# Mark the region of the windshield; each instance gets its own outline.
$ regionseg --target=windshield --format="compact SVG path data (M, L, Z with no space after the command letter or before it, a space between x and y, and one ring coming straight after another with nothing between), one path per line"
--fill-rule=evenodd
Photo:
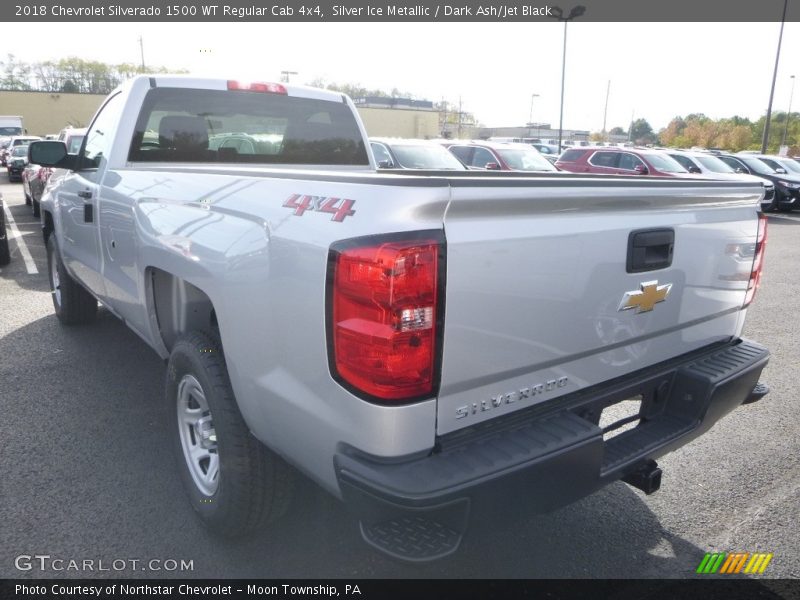
M403 168L412 169L434 169L457 170L465 170L465 167L449 151L442 147L437 145L422 145L398 144L391 146L393 150L398 162Z
M19 135L23 133L22 127L0 127L0 136L14 136Z
M800 173L800 163L790 158L788 158L781 161L781 162L787 169L787 171L795 172L796 173Z
M776 159L769 161L766 159L761 159L765 162L774 168L777 167L782 167L788 173L796 173L800 174L800 164L795 161L791 159Z
M776 174L775 170L763 161L759 159L742 156L741 155L736 158L745 164L753 171L760 174L772 175Z
M512 170L529 171L545 171L552 172L557 170L554 166L537 151L532 149L513 149L508 148L504 149L498 149L497 152Z
M682 167L679 163L669 156L653 154L647 154L646 157L653 167L663 172L676 173L687 173L688 171Z
M718 158L713 156L705 156L699 157L699 156L694 159L710 171L717 173L735 173L735 170Z
M23 157L27 156L28 150L28 145L18 146L14 147L11 153L11 157Z

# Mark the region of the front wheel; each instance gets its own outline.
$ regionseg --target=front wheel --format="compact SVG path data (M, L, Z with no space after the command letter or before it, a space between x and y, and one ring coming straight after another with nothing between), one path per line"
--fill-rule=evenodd
M72 278L67 272L62 261L55 235L51 234L47 240L47 253L49 281L55 314L61 323L67 325L89 323L95 318L97 310L97 300L79 283Z
M288 507L293 486L291 469L279 457L268 450L251 434L240 413L232 390L220 344L204 333L194 332L182 337L176 342L169 359L166 386L166 395L179 471L192 507L210 530L225 537L241 537L255 532L261 525L280 516Z

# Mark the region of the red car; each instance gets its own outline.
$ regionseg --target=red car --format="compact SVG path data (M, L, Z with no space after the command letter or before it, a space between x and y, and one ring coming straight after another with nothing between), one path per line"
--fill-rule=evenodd
M455 141L451 140L443 143L467 168L475 170L492 170L538 172L554 172L558 170L535 149L527 144L484 141Z
M650 175L655 176L678 177L688 176L689 172L676 161L667 155L658 151L638 148L581 147L568 149L563 152L555 164L558 168L575 173L594 173L620 175Z

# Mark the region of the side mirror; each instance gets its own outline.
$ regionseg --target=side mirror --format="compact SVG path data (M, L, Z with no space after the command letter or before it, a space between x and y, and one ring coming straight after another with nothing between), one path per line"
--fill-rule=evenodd
M649 172L648 168L644 165L643 164L639 164L635 165L634 170L637 174L641 175L645 175L649 173Z
M746 174L746 170L741 167L737 167L735 170L736 173L742 174Z
M784 168L780 167L779 167L775 169L776 173L782 174L786 174L787 172Z
M501 170L501 168L499 164L495 162L487 162L484 168L487 170Z
M378 162L378 168L388 169L389 168L393 168L393 164L391 160L385 159L387 160L382 160Z
M702 172L698 167L693 165L693 166L688 167L688 172L698 174Z
M75 157L69 155L65 144L60 141L36 141L29 144L28 155L29 162L45 167L74 169L75 165Z

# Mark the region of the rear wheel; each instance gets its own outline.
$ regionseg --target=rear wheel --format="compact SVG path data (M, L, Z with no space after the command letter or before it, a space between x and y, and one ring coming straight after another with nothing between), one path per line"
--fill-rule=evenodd
M47 243L48 270L51 292L55 313L61 323L67 325L87 323L94 319L97 311L97 300L80 284L67 273L61 258L55 235L51 234L48 238Z
M288 507L293 486L293 477L290 467L253 437L243 419L237 405L228 376L220 343L204 333L194 332L182 337L177 341L171 353L167 372L166 395L179 470L192 507L210 530L225 537L241 537L255 532L261 525L280 516Z

